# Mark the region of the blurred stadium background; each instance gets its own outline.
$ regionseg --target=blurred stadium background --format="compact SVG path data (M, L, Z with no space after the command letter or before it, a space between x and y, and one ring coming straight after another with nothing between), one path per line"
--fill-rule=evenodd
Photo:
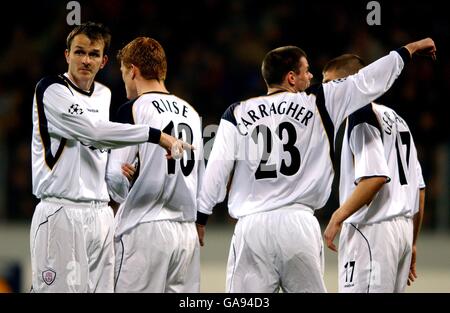
M419 244L418 267L420 278L408 291L419 292L450 292L450 236L449 161L448 92L450 88L450 23L442 2L424 1L413 3L402 1L379 1L381 9L381 25L369 26L366 21L368 1L280 1L206 0L181 2L157 1L94 0L81 2L81 22L90 20L102 22L110 28L113 35L109 65L98 75L98 80L110 87L113 93L111 113L126 100L119 69L115 57L116 51L136 36L145 35L159 40L165 48L168 59L168 77L166 83L168 89L194 105L202 116L204 125L218 124L222 113L231 103L266 92L260 73L260 63L266 52L278 46L296 45L306 50L315 82L321 81L321 69L328 60L342 53L350 52L360 54L368 63L405 43L428 36L434 39L438 48L437 62L418 58L410 64L393 87L380 101L391 106L408 121L416 141L427 187L426 212ZM10 2L8 9L1 12L0 27L3 43L0 48L0 291L27 292L30 286L29 241L28 233L34 208L37 201L31 194L31 162L30 157L31 109L34 86L41 77L66 71L64 54L66 34L73 28L66 23L68 1L56 1ZM225 268L233 221L228 217L225 203L217 206L207 229L207 244L202 250L202 292L224 292ZM337 256L327 251L326 282L330 291L337 291ZM323 227L337 205L338 194L334 191L326 207L316 213Z

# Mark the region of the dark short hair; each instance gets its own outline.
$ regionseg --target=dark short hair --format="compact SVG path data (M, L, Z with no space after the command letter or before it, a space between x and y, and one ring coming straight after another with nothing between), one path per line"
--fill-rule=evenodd
M299 71L300 57L306 57L306 53L301 49L295 46L285 46L274 49L268 52L264 58L261 69L263 78L268 86L275 84L281 84L286 74L293 70L297 74Z
M160 43L155 39L147 37L137 37L120 50L117 55L118 60L128 67L132 64L139 68L142 76L146 79L155 79L159 81L165 80L167 71L167 62L164 50Z
M72 41L76 35L82 34L86 35L91 41L103 40L104 44L104 49L103 53L106 54L110 46L111 38L111 33L107 27L100 23L91 22L87 22L82 24L75 27L69 34L66 39L67 49L70 50Z
M336 71L345 76L352 75L358 72L361 68L365 67L365 62L358 55L352 54L344 54L331 60L325 65L322 72L324 73L330 71Z

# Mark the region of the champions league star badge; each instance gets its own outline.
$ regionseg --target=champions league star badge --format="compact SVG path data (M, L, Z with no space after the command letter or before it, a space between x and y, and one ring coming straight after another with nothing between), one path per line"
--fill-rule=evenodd
M77 104L72 104L68 110L69 113L75 115L79 115L83 114L83 109Z
M42 272L42 276L43 280L47 285L51 285L54 281L56 277L56 272L54 270L50 269L47 270Z

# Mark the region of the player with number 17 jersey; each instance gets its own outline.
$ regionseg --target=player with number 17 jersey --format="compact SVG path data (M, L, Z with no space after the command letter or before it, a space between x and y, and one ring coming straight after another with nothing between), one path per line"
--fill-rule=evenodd
M352 193L361 178L375 176L386 176L388 181L372 201L346 219L344 223L351 223L363 225L378 223L400 216L411 218L417 213L419 200L419 189L425 188L421 167L418 160L416 148L409 128L405 121L393 110L383 105L372 103L352 114L349 118L346 126L342 148L341 173L347 173L340 178L340 202L343 203ZM382 142L382 150L375 146L378 150L368 145L378 139ZM382 161L374 162L364 162L369 158L374 158L376 155ZM363 149L365 140L369 147ZM370 134L375 132L375 136Z

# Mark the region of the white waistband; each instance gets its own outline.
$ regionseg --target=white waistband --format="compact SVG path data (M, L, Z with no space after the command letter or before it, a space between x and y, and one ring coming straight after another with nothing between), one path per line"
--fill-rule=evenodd
M308 206L302 204L296 203L292 203L294 204L287 205L280 208L277 210L284 210L284 209L288 210L292 209L297 210L309 212L309 213L314 214L314 210Z
M240 216L238 219L255 214L262 214L269 213L277 211L277 212L282 211L300 211L307 212L313 215L314 215L314 210L308 206L301 204L297 203L293 203L293 204L286 205L284 206L271 209L266 209L268 210L254 212L243 216Z
M51 197L41 198L41 202L47 203L60 204L78 207L100 208L103 207L108 206L108 202L100 201L99 200L75 201L63 198Z

